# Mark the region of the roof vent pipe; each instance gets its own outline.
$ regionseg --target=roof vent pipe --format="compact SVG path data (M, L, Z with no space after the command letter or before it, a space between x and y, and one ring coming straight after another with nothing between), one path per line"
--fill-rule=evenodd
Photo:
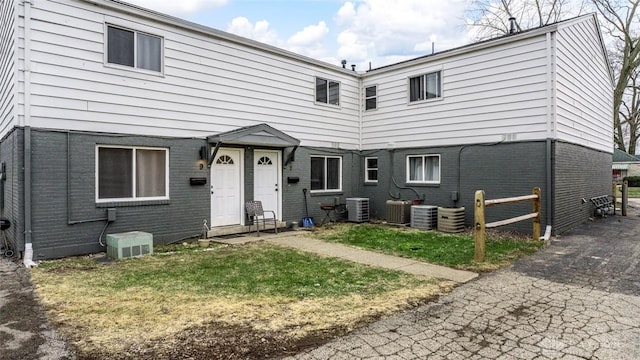
M342 67L346 69L347 60L341 60Z
M356 65L354 64L351 65L352 71L355 71Z
M514 17L510 17L509 20L510 27L509 30L509 34L515 34L516 32L516 18Z

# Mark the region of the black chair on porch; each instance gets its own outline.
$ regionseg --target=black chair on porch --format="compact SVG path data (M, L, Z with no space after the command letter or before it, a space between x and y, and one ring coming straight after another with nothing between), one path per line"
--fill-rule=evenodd
M273 214L274 230L277 235L277 220L276 216L275 211L269 210L263 210L261 201L249 201L245 203L246 210L250 220L249 231L251 231L251 227L255 222L257 235L258 236L260 235L259 224L260 217L262 217L263 229L266 230L266 221L267 219L271 220L271 218L265 218L265 212Z

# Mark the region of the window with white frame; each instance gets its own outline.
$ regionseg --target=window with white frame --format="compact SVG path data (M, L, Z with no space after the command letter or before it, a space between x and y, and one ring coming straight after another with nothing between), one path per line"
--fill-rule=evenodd
M378 158L376 157L365 157L365 182L377 182L378 180Z
M337 156L311 156L311 191L341 191L342 179L342 158Z
M162 38L158 36L114 26L108 24L107 29L107 55L106 59L108 64L114 64L153 71L158 72L162 72Z
M373 85L375 86L370 86L365 88L365 110L372 110L377 108L377 86Z
M442 97L441 84L442 82L441 71L437 71L418 76L409 78L409 98L410 102L420 101L425 100L438 98Z
M168 189L168 149L162 148L97 146L96 155L96 201L168 199L169 194Z
M440 184L440 155L409 155L407 158L407 182L411 183Z
M324 78L316 77L316 102L334 105L339 105L340 90L340 86L339 82L334 81L325 79Z

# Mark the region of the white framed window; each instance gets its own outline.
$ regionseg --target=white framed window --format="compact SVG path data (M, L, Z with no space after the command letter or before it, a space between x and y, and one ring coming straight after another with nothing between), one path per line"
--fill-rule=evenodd
M365 110L373 110L377 108L377 87L378 86L374 85L365 88Z
M317 156L311 155L311 182L310 186L312 192L333 191L342 191L342 157L336 156Z
M373 183L378 182L378 158L376 157L365 157L365 182Z
M440 155L429 154L425 155L407 155L407 183L440 184Z
M409 101L412 102L434 99L442 97L442 81L441 70L414 77L409 78Z
M169 150L165 148L129 147L98 145L96 149L96 202L169 199Z
M106 63L112 64L162 73L163 61L163 38L159 36L111 25L106 25Z
M315 86L315 101L318 103L322 103L339 106L340 100L339 102L340 95L340 84L339 82L326 79L318 77L316 77Z

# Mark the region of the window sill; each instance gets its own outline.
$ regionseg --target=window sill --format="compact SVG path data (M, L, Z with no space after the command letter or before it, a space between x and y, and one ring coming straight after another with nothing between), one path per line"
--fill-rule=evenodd
M366 186L377 186L378 184L378 182L376 181L365 181L363 185Z
M315 105L327 107L332 109L341 110L341 108L340 104L334 104L326 103L315 101L314 102Z
M99 202L95 203L97 208L118 207L128 207L143 206L162 205L166 205L170 204L170 199L159 199L157 200L132 200Z
M321 196L328 196L343 195L343 191L341 190L330 190L326 191L315 191L310 192L310 196L312 197Z
M147 75L163 78L165 77L163 69L162 71L156 71L144 69L143 68L133 67L111 63L106 63L105 61L104 66L104 67L114 69L122 70Z
M441 101L445 98L442 96L440 97L436 98L424 99L426 100L409 101L408 104L409 106L423 104L431 103Z
M438 183L434 183L416 182L407 182L406 181L405 186L412 187L438 187L441 185L438 181Z

